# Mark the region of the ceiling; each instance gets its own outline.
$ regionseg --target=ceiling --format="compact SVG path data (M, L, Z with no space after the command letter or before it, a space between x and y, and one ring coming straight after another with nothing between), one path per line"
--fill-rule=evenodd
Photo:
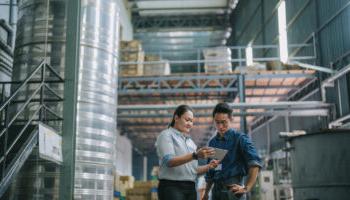
M162 59L171 60L195 60L200 59L200 55L194 50L198 48L213 47L225 45L231 33L231 29L229 23L229 15L239 0L173 0L129 0L129 4L132 14L132 21L134 29L134 38L138 40L142 41L142 47L146 54L160 55ZM172 64L172 72L188 72L196 70L191 65L187 64L178 65Z

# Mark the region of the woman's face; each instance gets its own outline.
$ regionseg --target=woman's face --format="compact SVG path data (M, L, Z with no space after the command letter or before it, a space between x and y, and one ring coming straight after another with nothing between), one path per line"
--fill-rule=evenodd
M175 116L175 123L174 128L175 128L181 132L185 133L189 133L191 129L193 126L193 113L190 111L186 111L184 114L179 117L180 116Z

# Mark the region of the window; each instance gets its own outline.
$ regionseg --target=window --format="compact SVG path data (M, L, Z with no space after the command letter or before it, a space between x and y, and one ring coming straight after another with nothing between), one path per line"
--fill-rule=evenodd
M246 58L246 65L248 66L252 66L253 64L253 51L251 46L252 42L249 42L249 43L246 49L245 48Z
M288 45L287 34L286 15L286 11L285 0L281 0L278 9L278 17L279 35L279 50L280 58L281 62L286 63L288 60Z

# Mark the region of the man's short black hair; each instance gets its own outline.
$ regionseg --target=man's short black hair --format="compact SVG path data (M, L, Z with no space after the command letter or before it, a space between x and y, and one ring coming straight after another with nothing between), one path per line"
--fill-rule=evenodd
M232 115L233 110L231 108L227 103L223 102L224 103L218 103L215 107L212 114L213 118L215 117L215 114L220 113L224 114L228 114L229 117L233 116Z

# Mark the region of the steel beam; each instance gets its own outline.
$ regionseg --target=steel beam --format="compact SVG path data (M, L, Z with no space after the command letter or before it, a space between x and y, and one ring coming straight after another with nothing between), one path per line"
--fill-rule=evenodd
M134 14L135 12L152 11L160 11L164 12L169 11L177 11L181 12L185 10L206 10L217 11L215 10L221 11L225 11L228 9L225 7L213 7L207 6L209 7L159 7L141 8L132 8L131 10Z
M322 72L328 73L330 74L334 74L335 72L334 70L327 68L319 66L309 64L296 61L290 61L292 62L288 62L288 64L295 65L299 66L303 68L315 70Z
M202 75L194 76L180 76L158 77L142 77L120 78L118 82L118 95L129 95L152 94L157 93L161 94L166 93L179 93L202 92L206 93L211 92L234 92L238 89L232 86L236 83L236 75L228 74L229 75L208 76ZM199 81L202 84L198 84Z
M245 93L245 77L242 73L240 76L239 74L239 80L238 84L239 88L239 99L240 103L245 103L246 96ZM240 128L241 132L246 133L247 133L247 125L246 116L244 115L242 115L240 119ZM245 113L245 109L243 108L240 109L241 113Z
M304 109L329 108L331 104L326 103L319 101L308 101L288 102L284 102L280 101L282 102L269 102L247 103L229 103L230 107L234 109L239 109L243 108L248 109L260 108L265 109L297 109L295 108ZM174 110L179 105L118 105L118 111L143 110ZM192 104L188 105L195 109L212 109L214 108L216 104Z
M229 19L227 15L196 15L174 16L161 16L163 17L155 16L140 16L134 15L132 19L132 24L135 29L148 29L153 28L151 29L168 28L188 28L205 27L220 28L225 27L229 27Z
M169 122L159 123L161 122L152 122L148 123L144 122L140 123L141 122L133 122L118 120L118 126L129 127L127 128L139 127L143 127L147 126L152 127L164 126L168 126ZM209 122L194 122L194 126L198 126L212 124Z
M67 15L66 26L66 38L65 71L64 96L63 123L62 142L63 164L61 170L60 176L59 199L62 200L74 199L74 188L75 166L75 157L76 135L76 126L77 98L78 80L79 58L80 34L80 20L81 0L66 1L66 11Z
M239 117L246 116L325 116L325 117L329 115L329 110L326 108L321 108L317 109L307 109L289 110L291 109L283 110L262 111L260 112L235 112L231 115L236 116L241 116ZM138 118L138 119L143 118L166 118L170 119L173 115L171 113L167 114L141 113L121 113L117 115L119 119ZM198 118L201 117L210 117L212 113L210 112L206 112L208 113L198 113L194 116Z
M148 77L120 77L118 81L118 95L140 95L172 93L180 94L194 92L210 93L211 92L237 92L238 90L235 85L238 74L209 75L199 75L194 74L190 75L182 76ZM314 74L308 74L291 72L289 73L281 73L259 74L261 73L253 74L245 74L245 80L253 80L275 78L314 78ZM296 86L247 86L247 89L296 89Z

